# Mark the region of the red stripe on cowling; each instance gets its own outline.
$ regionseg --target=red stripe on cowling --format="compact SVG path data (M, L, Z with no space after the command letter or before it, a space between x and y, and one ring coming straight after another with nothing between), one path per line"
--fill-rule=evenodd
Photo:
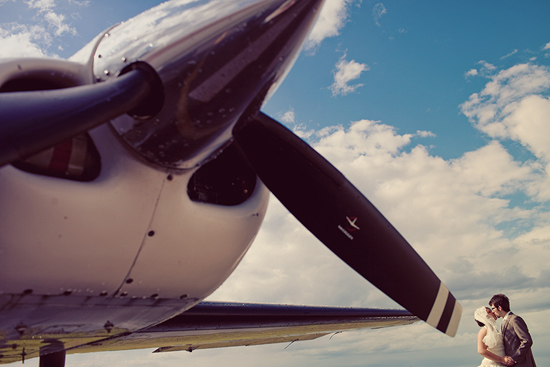
M66 141L58 144L54 147L52 155L48 169L56 173L64 174L68 169L71 156L73 143L72 138Z

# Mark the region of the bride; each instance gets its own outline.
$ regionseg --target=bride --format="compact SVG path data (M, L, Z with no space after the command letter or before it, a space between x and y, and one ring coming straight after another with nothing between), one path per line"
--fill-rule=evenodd
M505 354L502 335L497 329L496 324L496 317L488 307L480 307L474 312L474 317L481 329L478 333L477 340L477 345L478 353L484 357L480 366L478 367L490 367L505 366L504 358Z

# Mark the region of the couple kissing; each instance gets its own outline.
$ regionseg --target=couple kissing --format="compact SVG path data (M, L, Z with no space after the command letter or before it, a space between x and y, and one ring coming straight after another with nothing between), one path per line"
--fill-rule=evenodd
M533 342L526 324L522 318L514 314L510 310L510 303L508 298L503 294L498 294L493 296L489 302L490 307L482 307L475 310L474 317L480 328L477 339L478 353L485 357L479 367L516 366L517 367L536 367L531 348ZM495 319L503 317L502 329L498 330Z

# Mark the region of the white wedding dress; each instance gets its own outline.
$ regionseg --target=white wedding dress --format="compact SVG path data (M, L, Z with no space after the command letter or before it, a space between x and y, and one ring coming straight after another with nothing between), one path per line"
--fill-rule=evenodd
M484 307L480 309L476 310L475 319L485 324L485 328L487 329L487 333L482 342L487 346L489 351L501 357L505 356L505 353L502 335L497 329L496 325L496 321L487 314ZM484 358L480 366L477 367L500 367L504 366L503 364L493 361L487 358Z

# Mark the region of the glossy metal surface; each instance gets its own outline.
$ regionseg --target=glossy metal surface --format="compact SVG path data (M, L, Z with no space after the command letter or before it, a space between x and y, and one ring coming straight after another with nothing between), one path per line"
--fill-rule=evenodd
M113 121L113 125L124 140L145 158L159 165L175 168L190 168L200 163L213 151L221 147L231 136L230 131L237 120L253 114L259 109L267 95L281 80L293 63L303 41L319 10L320 1L314 0L289 1L280 0L235 1L219 0L207 2L172 1L161 5L112 29L100 43L94 59L94 72L99 81L113 78L129 63L135 60L147 62L156 69L164 84L166 100L163 110L151 119L134 119L129 116L123 116Z

